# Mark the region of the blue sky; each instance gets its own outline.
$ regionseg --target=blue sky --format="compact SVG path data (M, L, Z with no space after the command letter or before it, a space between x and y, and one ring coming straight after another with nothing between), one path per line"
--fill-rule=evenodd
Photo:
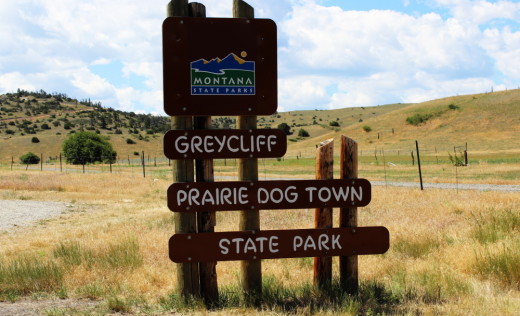
M356 106L370 106L393 103L419 102L448 96L519 88L520 82L520 1L463 0L249 0L258 18L272 18L278 24L278 70L279 110L329 109ZM106 106L123 110L163 115L161 24L164 19L167 0L136 1L120 0L7 0L0 3L0 93L12 92L19 88L65 93L72 97L100 101ZM208 17L230 17L232 0L199 0L206 5Z

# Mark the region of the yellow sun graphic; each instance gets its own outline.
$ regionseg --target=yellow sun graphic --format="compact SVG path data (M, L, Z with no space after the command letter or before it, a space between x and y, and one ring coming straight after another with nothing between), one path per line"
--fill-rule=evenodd
M247 52L246 51L242 51L241 53L241 57L243 58L247 57Z

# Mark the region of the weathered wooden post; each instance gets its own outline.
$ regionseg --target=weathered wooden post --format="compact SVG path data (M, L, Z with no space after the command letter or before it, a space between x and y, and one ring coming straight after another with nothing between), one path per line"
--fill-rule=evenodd
M341 139L340 164L340 179L354 179L358 178L358 146L355 141L342 135ZM340 286L348 293L354 295L358 293L359 284L358 269L358 257L354 255L352 256L340 256L339 262L340 272ZM339 220L339 227L357 227L357 207L345 207L340 209Z
M198 264L189 262L187 263L181 263L177 264L177 283L180 294L186 298L200 295L199 278ZM188 159L186 160L174 160L174 164L175 182L194 182L194 169L193 160ZM185 213L175 213L175 233L192 233L196 232L196 213L185 212ZM180 16L189 16L188 0L173 0L168 4L167 11L167 17ZM193 129L192 116L174 116L172 120L171 130L188 130Z
M199 262L200 289L201 295L207 304L215 303L218 299L218 287L216 267L217 261ZM214 168L213 159L195 160L196 182L214 182ZM199 233L214 233L216 222L216 211L209 211L207 212L197 212L197 227ZM206 11L205 6L199 3L189 3L189 17L206 17ZM211 116L198 116L194 118L194 129L211 129Z
M247 261L241 261L242 279L242 287L247 300L252 302L261 295L262 285L261 260L249 260ZM256 231L260 230L260 217L259 210L250 209L241 211L239 227L239 231ZM258 166L256 158L246 158L239 161L239 180L244 181L258 181ZM244 1L240 0L233 0L233 18L239 18L254 19L254 9ZM239 116L237 119L237 128L252 130L257 128L257 116Z
M334 144L333 139L328 139L320 144L317 151L316 160L316 180L326 180L333 179L333 146ZM328 256L329 257L314 257L314 284L322 289L330 285L332 280L332 257ZM332 221L333 211L331 207L315 208L315 228L320 229L325 229L332 228Z

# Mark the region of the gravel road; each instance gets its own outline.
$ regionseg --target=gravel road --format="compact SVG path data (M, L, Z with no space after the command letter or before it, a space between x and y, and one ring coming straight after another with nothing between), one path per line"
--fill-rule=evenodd
M0 200L0 231L9 230L21 226L29 226L34 224L38 221L48 218L57 216L67 209L67 204L60 202L33 201L25 200Z

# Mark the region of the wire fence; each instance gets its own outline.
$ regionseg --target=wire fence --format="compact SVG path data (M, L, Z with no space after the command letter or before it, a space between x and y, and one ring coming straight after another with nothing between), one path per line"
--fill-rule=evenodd
M14 170L40 171L70 173L98 174L105 173L133 175L141 177L147 177L160 178L174 181L175 177L173 165L174 161L167 158L161 153L147 153L143 151L119 156L111 162L109 157L101 157L105 162L90 163L82 165L69 164L62 153L50 154L39 153L40 162L36 164L22 164L19 158L22 154L12 154L9 159L3 158L0 162L0 168ZM422 172L423 177L425 182L439 182L443 181L454 182L461 180L480 179L491 176L485 165L500 163L520 163L520 157L498 158L473 155L467 151L467 144L450 146L440 149L436 147L419 146ZM371 180L418 182L419 176L417 151L411 148L407 149L388 149L376 147L372 149L364 149L359 151L359 176ZM258 159L258 168L259 180L293 178L297 177L310 179L314 177L315 163L315 151L311 148L301 152L288 154L280 158L272 158ZM236 180L238 176L238 159L214 159L214 167L217 180Z

